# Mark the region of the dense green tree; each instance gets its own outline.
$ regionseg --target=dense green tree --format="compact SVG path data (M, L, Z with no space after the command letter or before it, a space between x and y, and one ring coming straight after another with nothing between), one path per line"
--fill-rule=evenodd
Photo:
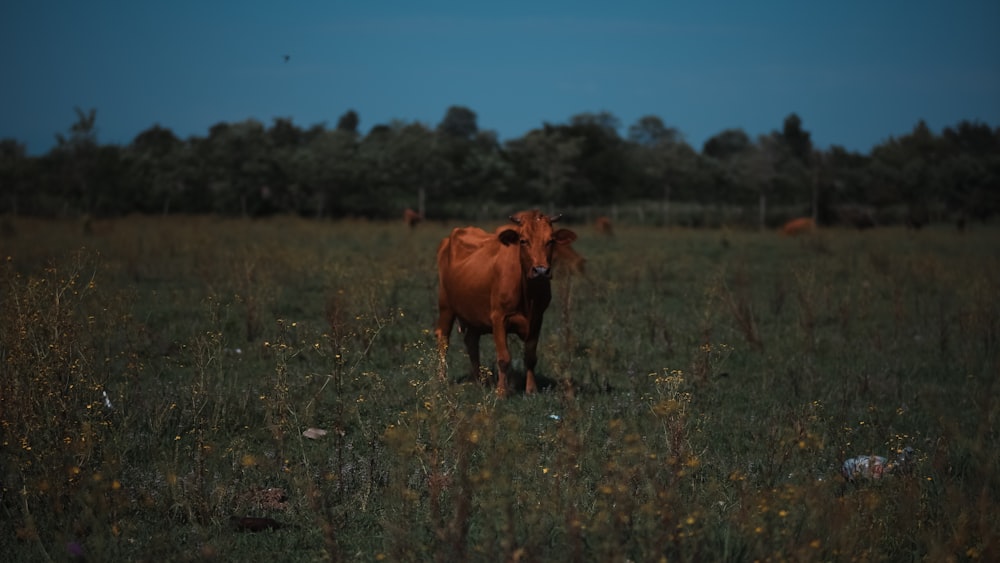
M783 127L780 138L789 151L791 156L803 164L808 164L813 152L813 148L810 133L802 129L802 121L797 114L793 113L784 120Z
M496 139L487 132L479 132L476 114L466 107L460 106L450 106L434 132L432 149L434 159L441 159L437 164L442 175L436 178L424 178L422 189L429 189L432 201L453 200L473 200L477 192L484 191L484 187L477 184L478 179L477 167L481 153L488 153L496 150Z
M875 220L868 205L870 202L868 196L872 184L869 172L869 156L848 150L841 146L834 145L827 151L818 154L817 165L821 167L819 180L821 184L817 202L817 219L824 224L843 222L856 226L867 227Z
M983 220L1000 211L1000 129L992 130L984 124L962 121L954 127L945 128L940 146L945 155L935 171L937 177L935 184L941 192L948 209L960 217L971 217Z
M463 106L450 106L447 110L445 115L436 130L443 135L465 140L472 140L478 132L477 116L475 112Z
M791 214L815 213L822 222L854 222L849 217L877 217L882 222L941 220L958 217L986 219L1000 211L1000 130L965 120L937 134L920 120L908 134L887 140L865 155L836 147L816 151L800 117L790 113L779 129L751 140L741 129L727 129L707 140L698 152L684 142L682 134L655 115L642 116L621 138L619 120L609 112L581 113L560 124L547 124L500 145L495 132L480 130L472 109L451 105L436 128L400 121L375 125L364 138L357 135L358 116L352 109L344 114L333 131L320 124L303 129L287 118L276 118L269 128L254 120L213 125L206 136L180 139L169 129L154 124L123 147L98 144L95 110L75 109L76 119L47 154L33 158L17 140L0 141L0 211L52 216L120 214L135 211L157 213L220 213L252 216L279 212L324 217L351 215L397 217L402 208L427 204L429 213L442 217L496 212L526 205L605 206L634 202L639 210L658 205L667 223L673 201L699 203L716 216L711 206L734 206L743 223L773 224ZM707 224L718 220L686 213L683 224ZM756 221L747 211L757 206Z
M761 231L767 227L767 211L768 199L774 193L779 164L783 158L784 147L779 136L775 134L759 136L756 145L738 154L732 158L732 172L735 176L733 183L747 189L756 194L758 206L757 226Z
M166 155L176 150L183 142L168 128L161 127L158 123L137 135L133 140L130 146L131 149L152 155L157 157Z
M503 155L495 132L478 130L472 138L442 133L440 127L436 136L435 157L441 159L440 165L444 166L443 171L449 173L438 183L433 182L427 186L432 202L438 208L440 202L459 203L467 204L491 200L502 200L510 194L509 189L512 182L512 169ZM445 214L453 214L454 210L447 210Z
M339 131L347 132L353 134L357 134L360 121L358 114L353 110L349 110L342 115L338 120L336 128Z
M99 145L96 151L94 163L91 174L92 187L90 191L88 208L91 213L102 216L118 216L126 214L136 209L141 195L134 187L126 183L126 163L123 157L122 148L116 145Z
M604 111L596 113L586 112L574 115L570 119L569 124L571 127L582 128L595 127L601 129L608 138L619 138L620 120L610 112Z
M935 185L941 180L932 173L939 165L943 154L941 142L921 119L909 134L898 138L892 138L872 150L871 173L874 179L874 190L870 195L875 205L884 206L901 203L906 207L908 222L919 227L930 219L931 209L939 202L943 186Z
M694 177L699 158L697 154L683 139L682 135L675 128L667 127L658 116L644 116L629 128L628 140L635 145L629 149L631 167L637 174L627 195L631 197L662 201L663 224L671 224L670 203L679 192L693 197L691 187L695 184Z
M267 133L270 138L272 146L279 149L284 148L295 148L301 146L306 140L306 134L302 129L294 124L291 118L274 118L272 126L268 129Z
M480 131L474 143L474 149L465 160L460 170L463 197L464 201L480 201L487 199L498 201L504 201L513 194L512 186L520 181L515 177L512 164L504 155L497 140L496 133L491 131Z
M556 133L565 139L580 139L579 153L574 166L578 173L571 178L567 198L563 203L578 205L616 203L633 182L627 163L627 146L618 134L619 120L607 111L595 114L585 113L572 116L569 125L555 127Z
M184 144L171 130L156 124L148 129L138 134L126 148L124 156L128 183L132 185L137 200L133 209L144 212L155 212L170 213L182 186L180 173L181 169L177 160L177 156Z
M641 117L635 124L629 126L627 139L640 147L651 147L681 143L684 138L676 128L666 126L660 117L651 115Z
M771 197L778 201L797 204L800 208L794 211L794 215L808 215L818 220L818 205L820 198L820 175L821 156L814 151L811 139L811 134L802 128L802 122L797 114L793 113L785 118L781 132L774 131L769 138L774 142L771 148L772 159L775 167L775 174L770 191Z
M347 213L342 201L342 196L353 189L356 179L361 176L360 163L357 156L358 144L355 133L343 128L311 135L307 144L294 152L291 157L289 163L291 182L288 190L293 206L299 213L319 218L329 216L339 216Z
M26 197L31 181L30 162L27 158L25 145L14 139L7 138L0 140L0 197L0 213L8 212L17 215L20 211Z
M77 121L72 124L70 128L68 137L61 134L56 134L57 146L65 148L82 148L80 147L92 148L96 147L98 141L97 138L96 119L97 111L95 107L86 112L78 107L73 108L77 116Z
M92 213L95 195L92 191L98 148L96 121L97 110L93 108L86 112L80 108L76 107L77 120L70 127L68 136L56 134L57 145L49 154L49 169L53 174L52 179L55 183L53 192L62 198L64 207L60 214L66 214L74 210L84 213Z
M709 138L703 145L702 153L706 156L721 160L726 160L752 149L752 142L749 136L741 129L727 129Z
M273 158L273 141L259 121L250 119L234 124L219 123L211 128L205 144L205 160L209 173L209 186L216 204L216 212L252 216L272 212L274 208L275 188L275 168Z
M516 199L535 204L546 203L557 205L564 205L572 202L572 183L579 173L578 166L584 143L584 138L570 135L567 130L546 124L543 128L532 130L523 137L507 142L507 151L512 159L525 191L516 191L511 195Z
M396 217L404 208L417 206L422 189L436 198L454 182L453 170L438 148L436 133L420 123L397 121L388 126L373 128L360 144L358 154L361 176L356 187L343 196L345 203L353 212L376 217Z
M949 148L951 153L961 153L976 157L990 156L1000 153L1000 128L993 130L988 126L982 123L963 120L954 127L946 127L942 135Z
M713 204L744 205L750 202L748 198L750 190L746 189L756 177L751 171L755 156L751 154L754 150L754 146L749 136L741 129L727 129L705 140L702 150L706 163L706 173L710 175L713 189L709 191Z

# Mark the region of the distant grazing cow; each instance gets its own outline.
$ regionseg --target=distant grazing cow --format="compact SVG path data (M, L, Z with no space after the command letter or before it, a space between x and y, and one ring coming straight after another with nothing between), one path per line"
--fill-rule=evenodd
M574 274L584 274L586 259L576 252L571 245L565 244L557 244L554 249L552 259L553 263L560 264L560 269L565 269Z
M403 213L403 218L406 225L412 229L419 223L423 220L423 215L409 208L406 208Z
M483 334L493 333L497 355L498 380L497 392L501 397L506 395L511 362L507 339L508 331L517 334L524 342L524 357L526 373L526 394L537 390L534 372L537 361L536 350L544 313L551 300L550 280L552 272L553 257L575 259L581 268L583 259L568 246L578 237L572 230L552 228L560 216L548 217L536 210L520 212L509 217L513 224L502 226L492 233L473 227L457 228L441 242L437 254L439 273L439 315L435 331L441 363L440 376L444 378L445 362L451 330L457 319L470 360L473 378L478 378L480 373L479 340Z
M784 236L795 236L811 232L816 228L815 221L811 218L796 218L785 223L781 231Z
M613 234L612 224L609 218L605 216L601 216L596 219L595 223L595 227L598 233L609 236L612 236Z

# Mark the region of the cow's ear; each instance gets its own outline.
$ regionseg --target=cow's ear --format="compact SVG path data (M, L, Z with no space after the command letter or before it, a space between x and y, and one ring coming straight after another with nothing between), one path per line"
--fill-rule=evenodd
M501 242L505 245L510 245L519 242L520 236L518 232L512 229L506 229L499 233L498 237Z
M561 244L567 244L571 243L577 239L576 233L570 230L566 229L559 229L553 233L553 239L556 243Z

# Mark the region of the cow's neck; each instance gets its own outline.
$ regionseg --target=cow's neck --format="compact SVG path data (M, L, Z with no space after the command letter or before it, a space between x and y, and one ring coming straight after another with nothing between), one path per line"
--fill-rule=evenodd
M525 274L522 278L522 299L526 305L532 306L540 301L546 307L551 296L551 280L548 278L541 278L529 279Z

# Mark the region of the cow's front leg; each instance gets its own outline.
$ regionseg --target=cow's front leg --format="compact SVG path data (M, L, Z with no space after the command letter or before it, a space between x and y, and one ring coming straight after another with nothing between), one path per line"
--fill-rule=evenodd
M511 364L511 356L508 346L506 329L504 319L502 317L493 319L493 332L497 357L497 395L502 398L507 395L508 376Z
M512 331L515 331L524 343L524 355L526 374L525 394L531 394L537 392L537 386L534 375L534 370L537 360L538 327L533 327L529 319L522 315L513 318L508 321Z
M525 394L532 394L537 392L537 386L535 378L535 367L537 363L537 351L538 338L536 336L528 339L525 343L525 358L526 380Z

